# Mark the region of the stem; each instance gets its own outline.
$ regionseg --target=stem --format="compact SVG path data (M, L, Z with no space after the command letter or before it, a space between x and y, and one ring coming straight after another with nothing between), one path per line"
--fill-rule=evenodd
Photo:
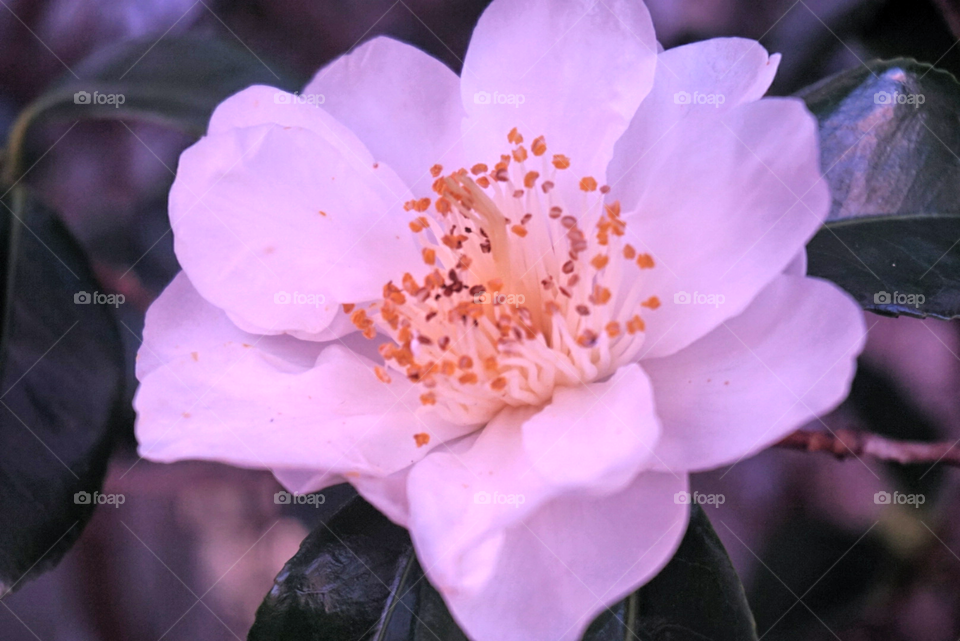
M850 457L870 456L884 461L891 461L903 464L930 463L942 463L946 465L960 467L960 449L956 448L957 442L942 442L928 443L893 440L870 433L844 429L839 429L832 433L809 430L799 430L787 436L775 445L775 447L811 452L824 452L829 453L842 460Z

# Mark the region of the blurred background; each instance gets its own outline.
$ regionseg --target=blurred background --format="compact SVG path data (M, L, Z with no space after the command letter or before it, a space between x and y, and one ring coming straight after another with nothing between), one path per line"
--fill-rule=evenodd
M763 640L955 640L960 634L960 470L926 466L890 466L866 459L840 462L824 455L771 450L738 465L695 477L693 489L727 496L723 506L706 508L744 582ZM272 494L280 488L270 474L203 463L158 465L136 458L132 412L119 425L119 445L111 459L104 492L125 494L123 506L102 506L59 566L0 601L0 641L244 640L256 609L281 567L313 527L352 494L346 486L329 489L322 507L274 505ZM386 34L414 44L459 72L473 27L487 0L0 0L0 130L6 131L19 111L86 57L118 42L142 38L146 59L160 40L185 33L231 40L269 69L305 81L321 66L375 35ZM133 364L146 308L178 270L166 215L166 196L179 153L192 142L191 136L142 122L85 122L40 127L29 141L32 160L40 160L25 182L61 216L90 258L101 292L125 294L117 316L127 355L128 403L134 391ZM771 93L786 95L831 74L875 58L911 57L960 74L960 3L949 0L648 0L660 41L666 48L719 35L751 37L784 57ZM824 421L828 426L863 429L902 439L951 441L960 440L960 334L955 323L869 316L870 335L850 400ZM880 490L923 493L922 507L877 505L873 495Z

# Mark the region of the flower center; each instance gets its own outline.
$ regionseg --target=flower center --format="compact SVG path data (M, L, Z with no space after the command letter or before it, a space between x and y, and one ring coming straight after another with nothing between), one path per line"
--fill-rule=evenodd
M576 386L607 377L638 354L644 340L642 312L660 307L657 296L644 297L640 271L654 267L654 259L623 241L627 223L621 218L619 202L604 204L602 197L611 190L591 177L581 177L574 190L567 157L557 154L548 159L543 136L531 142L531 158L516 127L507 137L514 148L490 169L483 163L445 175L438 164L431 169L436 197L409 201L404 209L419 214L409 225L421 241L423 261L433 269L421 283L408 273L384 286L382 299L365 308L343 305L355 325L370 339L380 334L393 339L379 346L385 365L375 367L376 376L388 383L392 374L405 376L421 388L420 403L441 413L448 420L464 424L487 422L505 406L545 405L557 386Z

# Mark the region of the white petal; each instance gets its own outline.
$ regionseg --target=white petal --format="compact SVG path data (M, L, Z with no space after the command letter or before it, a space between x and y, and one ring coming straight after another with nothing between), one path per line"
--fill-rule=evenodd
M717 121L687 119L669 131L655 149L637 161L644 167L631 183L641 195L635 212L627 216L627 240L654 257L657 267L643 272L644 293L660 297L662 307L643 315L647 326L646 357L671 355L745 309L761 289L783 272L821 225L830 207L829 189L820 174L816 121L799 99L766 99L734 108Z
M734 462L769 446L810 420L831 410L846 397L866 335L862 313L853 300L831 283L815 279L783 275L770 284L743 314L730 320L696 343L669 357L642 362L652 381L663 433L654 461L667 469L693 471L708 469Z
M797 276L806 276L807 274L808 261L806 247L800 250L784 271L785 274Z
M612 381L556 393L556 407L549 406L538 413L534 408L506 408L477 434L436 450L412 467L408 481L409 525L423 565L431 568L431 579L444 593L463 595L486 588L503 542L506 529L516 527L550 501L573 494L597 496L615 494L632 481L651 455L659 429L652 412L651 389L645 376L637 365L630 365ZM588 411L589 421L578 421Z
M436 163L454 169L464 165L461 144L461 122L465 114L460 99L460 82L456 74L439 61L414 47L386 37L376 37L321 69L303 91L306 96L324 96L323 108L348 127L360 138L377 160L384 161L392 167L411 189L419 193L428 191L433 179L428 171Z
M307 105L274 103L277 89L253 87L225 101L213 116L209 134L183 153L170 197L170 213L177 257L199 292L246 328L272 334L287 331L305 337L319 334L334 320L341 302L357 302L379 298L384 284L410 270L416 276L426 271L402 210L402 203L409 194L398 177L384 163L375 168L369 153L348 131L318 108Z
M619 369L608 381L575 387L557 389L550 404L522 425L524 445L535 470L551 483L575 489L587 487L594 491L608 491L622 487L629 482L652 454L660 432L660 427L654 410L653 391L648 378L639 365L629 364Z
M279 468L271 470L275 477L287 491L296 494L305 494L315 492L331 486L345 482L344 478L336 474L308 469L284 469Z
M479 592L448 591L443 594L455 618L471 638L481 641L528 641L532 639L579 641L586 627L600 612L655 576L672 557L684 534L689 515L688 506L674 502L675 493L688 491L687 477L645 472L619 493L604 498L563 496L548 504L502 534L495 566L487 583ZM414 529L415 542L420 533ZM428 576L435 581L428 566Z
M519 127L527 142L545 134L549 155L561 153L571 157L571 171L581 175L592 175L601 182L616 139L622 134L652 84L657 48L652 22L644 3L633 0L597 2L585 0L495 0L481 16L468 49L461 78L463 102L470 117L463 124L470 151L477 153L476 162L492 162L508 150L506 136L513 127Z
M362 496L393 522L404 527L408 527L410 510L407 489L407 484L412 467L408 467L387 476L355 475L347 479ZM445 445L439 445L438 449L444 449Z
M419 404L407 380L396 380L389 385L380 382L372 372L373 363L338 342L320 345L285 337L262 337L239 331L222 312L203 300L182 273L151 307L147 315L138 374L141 383L134 402L138 415L136 430L142 456L164 462L185 459L217 460L241 466L283 470L308 469L348 476L352 474L387 475L412 464L433 447L470 429L443 423L416 411ZM429 434L430 445L417 447L415 434Z
M522 519L558 492L559 488L547 482L533 469L529 458L523 447L521 427L537 410L530 408L506 408L477 434L445 448L438 448L411 469L407 486L410 512L408 524L424 567L431 567L433 583L449 591L477 590L489 579L502 530Z
M741 38L716 38L670 49L659 54L654 85L635 115L623 137L618 142L608 170L608 180L615 188L614 193L627 212L635 208L644 190L634 182L641 176L650 160L644 157L649 154L655 157L662 153L669 140L662 140L671 129L689 121L717 121L728 111L740 105L760 99L772 83L779 61L779 55L770 56L758 42ZM712 104L695 104L700 96L712 97Z

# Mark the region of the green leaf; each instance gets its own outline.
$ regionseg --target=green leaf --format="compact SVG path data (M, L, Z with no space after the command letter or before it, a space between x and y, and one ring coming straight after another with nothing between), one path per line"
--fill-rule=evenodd
M584 641L626 641L637 639L648 641L714 640L719 641L756 641L757 635L753 617L739 579L707 516L698 505L693 505L688 529L674 557L655 578L637 591L599 616L591 625L584 637Z
M358 497L305 540L300 550L283 569L259 611L248 641L467 641L438 593L425 577L405 533ZM754 622L741 585L721 543L704 512L694 504L689 527L675 556L652 581L600 615L587 630L583 641L671 641L702 639L749 641L756 639Z
M0 512L5 519L0 530L0 595L29 577L55 564L80 533L94 506L74 503L74 493L99 491L113 441L112 423L122 408L123 354L112 316L103 304L75 305L73 294L98 290L79 248L53 214L30 200L19 181L24 163L24 145L31 127L44 120L139 119L154 121L200 135L217 103L251 84L264 83L288 89L297 83L271 70L247 50L208 38L168 38L158 41L129 42L96 54L74 68L77 74L47 91L21 113L8 136L0 180L0 244L3 275L0 279L0 365L3 385L0 394ZM97 104L93 94L123 95L122 104ZM73 98L81 90L92 96L88 104Z
M0 376L0 510L3 520L0 529L0 595L22 585L23 581L55 565L74 541L93 512L94 502L75 502L76 492L99 492L114 441L116 420L129 420L124 393L124 357L120 337L109 308L102 304L77 304L74 297L81 292L94 293L98 288L81 250L56 216L31 199L20 186L5 196L0 207L17 226L3 229L4 236L21 227L20 252L13 263L4 262L4 280L14 280L3 304L10 311L8 351Z
M822 167L834 198L827 223L807 246L810 274L831 280L850 292L865 309L882 314L949 319L960 316L960 105L960 86L950 74L913 61L900 59L863 66L835 75L799 93L819 121Z
M694 639L749 641L757 639L755 623L739 578L720 540L703 510L697 505L693 505L687 531L675 556L659 574L637 592L639 605L638 626L642 637L651 641L666 641Z
M411 545L406 530L392 523L362 499L356 498L340 510L329 522L318 527L302 543L300 549L278 574L273 587L257 611L256 620L248 636L249 641L338 641L370 639L376 629L389 626L395 612L405 609L395 601L403 597L404 575L410 571Z

